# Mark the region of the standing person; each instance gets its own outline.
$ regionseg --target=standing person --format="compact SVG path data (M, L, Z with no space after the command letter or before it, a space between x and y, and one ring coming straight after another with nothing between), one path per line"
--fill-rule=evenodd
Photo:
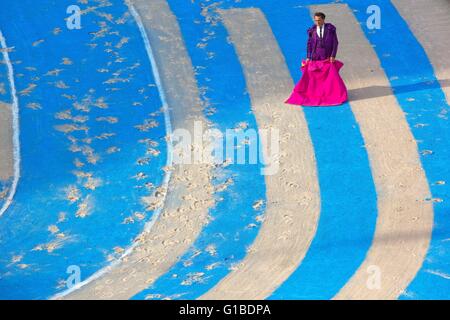
M336 27L330 23L325 23L325 14L317 11L314 15L314 21L315 25L308 29L307 56L306 61L302 61L302 65L301 69L303 73L301 79L296 85L291 95L285 102L289 104L305 106L334 106L343 104L348 99L346 87L338 72L344 64L340 61L336 60L336 56L338 48L338 41Z
M315 25L308 29L307 56L307 63L311 60L329 60L333 63L335 60L338 48L338 40L336 28L333 24L325 22L326 15L321 12L317 12L314 16L314 21Z

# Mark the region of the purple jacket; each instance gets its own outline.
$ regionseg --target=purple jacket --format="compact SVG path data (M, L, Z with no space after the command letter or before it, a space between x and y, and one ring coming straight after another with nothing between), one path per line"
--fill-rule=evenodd
M307 52L307 58L314 60L322 60L327 59L330 57L336 57L338 46L338 41L336 28L333 24L329 23L325 23L323 32L324 32L322 41L317 34L316 27L316 24L307 30L308 35Z

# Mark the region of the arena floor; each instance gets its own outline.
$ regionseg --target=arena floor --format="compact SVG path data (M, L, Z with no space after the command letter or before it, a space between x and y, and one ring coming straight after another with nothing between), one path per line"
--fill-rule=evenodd
M0 22L0 299L450 299L450 143L450 58L450 0L401 0L339 0L192 0L58 0L24 1L2 0ZM349 92L349 102L341 106L314 108L284 104L301 75L300 64L306 53L307 29L313 24L312 15L321 10L337 28L339 41L338 59L344 63L341 73ZM269 145L261 130L276 132L279 151L274 158L259 156L255 163L234 161L179 163L170 136L180 130L196 135L201 128L243 133L259 132L255 139L238 142L231 150L249 151L253 145ZM71 4L81 8L80 28L68 28ZM377 5L381 19L380 28L370 29L368 22L373 13L369 5Z

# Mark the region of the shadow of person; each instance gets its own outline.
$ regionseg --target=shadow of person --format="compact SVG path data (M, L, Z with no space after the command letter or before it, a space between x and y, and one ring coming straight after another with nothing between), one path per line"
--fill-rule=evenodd
M387 96L395 94L400 94L425 90L436 89L446 87L450 87L450 79L445 79L441 81L435 80L426 81L413 84L394 86L393 87L387 86L373 86L355 89L349 90L348 89L349 101L355 101Z

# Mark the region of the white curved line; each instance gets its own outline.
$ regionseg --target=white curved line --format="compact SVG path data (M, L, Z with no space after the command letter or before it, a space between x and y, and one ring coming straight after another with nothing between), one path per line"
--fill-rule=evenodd
M2 49L3 49L2 53L8 70L8 78L10 85L13 102L11 106L12 112L13 141L13 149L14 171L13 181L12 185L11 190L5 202L0 210L0 217L4 214L11 204L15 194L20 176L20 155L19 126L18 103L18 99L16 94L16 90L14 80L14 73L12 63L11 63L7 49L6 41L0 29L0 44Z
M169 139L167 142L168 156L166 166L171 166L173 161L173 147L170 139L172 135L172 128L169 110L165 94L162 87L160 75L148 37L145 31L145 28L139 15L130 1L126 0L125 2L137 24L147 52L152 68L153 75L155 80L163 107L166 130L167 135ZM125 250L121 257L83 281L74 286L69 289L55 295L49 299L58 299L64 297L86 285L99 278L110 271L114 267L118 264L133 251L139 242L135 242ZM159 217L165 205L162 205L156 209L150 221L147 222L144 227L144 232L148 232L153 226L155 222ZM169 170L165 173L162 185L166 191L173 171ZM163 204L165 202L167 192L164 192L163 199Z

